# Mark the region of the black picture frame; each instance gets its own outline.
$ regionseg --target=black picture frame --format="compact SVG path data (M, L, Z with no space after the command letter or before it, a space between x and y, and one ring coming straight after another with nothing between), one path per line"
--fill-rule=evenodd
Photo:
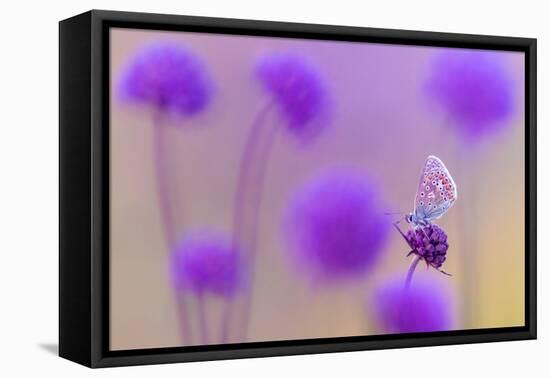
M286 355L488 342L536 339L536 266L536 39L320 25L152 14L93 10L60 22L59 27L59 155L60 181L59 204L59 356L90 367L101 367ZM525 53L525 210L525 326L519 327L450 331L441 332L262 342L117 351L109 351L109 58L109 31L111 27L298 38L434 46L462 47L476 49L519 51Z

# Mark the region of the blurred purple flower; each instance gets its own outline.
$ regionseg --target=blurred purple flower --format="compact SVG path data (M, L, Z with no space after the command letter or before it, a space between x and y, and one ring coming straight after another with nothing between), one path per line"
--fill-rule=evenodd
M290 205L284 228L290 246L291 258L301 268L307 271L316 279L334 280L359 277L369 271L377 261L388 235L389 227L380 207L380 199L374 182L346 171L336 171L319 177L300 189Z
M264 88L273 96L283 115L287 121L289 130L298 135L308 137L315 137L326 124L326 119L321 120L321 115L326 115L328 93L319 71L303 58L297 55L285 53L267 55L257 63L256 72Z
M446 254L449 247L447 240L447 236L444 230L435 224L429 224L428 226L422 227L418 227L408 231L406 235L406 239L409 245L412 249L409 254L413 254L419 256L429 265L439 270L446 259Z
M401 276L387 282L375 292L373 307L375 317L384 331L392 333L403 333L426 332L449 330L454 327L454 306L452 294L445 283L434 278L420 277L414 280L408 288L405 287Z
M189 232L186 236L173 250L171 261L171 270L174 287L178 290L187 290L199 295L209 293L225 297L232 297L237 293L242 283L243 268L240 262L239 253L232 245L229 238L212 231L197 230Z
M119 93L122 100L152 105L158 109L176 114L188 116L195 114L203 109L208 104L212 97L213 87L205 65L197 55L180 44L172 42L157 42L141 49L127 65L123 70L119 84Z
M494 133L506 126L506 121L514 112L513 95L513 83L498 53L479 51L469 51L450 49L434 56L426 84L427 93L442 107L451 118L452 123L467 140L476 140Z

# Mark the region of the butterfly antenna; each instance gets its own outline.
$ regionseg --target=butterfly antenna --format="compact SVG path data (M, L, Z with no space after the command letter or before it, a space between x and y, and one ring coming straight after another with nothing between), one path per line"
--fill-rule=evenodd
M399 215L401 216L397 221L393 222L391 222L395 225L398 224L403 220L405 219L405 213L401 212L385 212L384 215L386 216L390 216Z

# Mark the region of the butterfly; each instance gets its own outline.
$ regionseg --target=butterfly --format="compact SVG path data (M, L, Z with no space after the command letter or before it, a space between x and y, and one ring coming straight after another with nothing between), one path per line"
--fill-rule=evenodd
M436 156L431 155L427 157L421 174L418 187L415 198L414 209L412 213L408 214L405 218L406 221L416 227L424 227L428 225L445 214L453 205L457 198L457 187L452 177L442 161Z

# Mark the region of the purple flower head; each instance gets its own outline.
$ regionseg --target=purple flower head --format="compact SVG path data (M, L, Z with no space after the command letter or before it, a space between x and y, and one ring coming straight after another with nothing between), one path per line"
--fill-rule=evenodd
M308 137L316 136L326 124L321 118L326 115L328 94L323 79L317 69L300 56L291 54L271 54L260 60L256 68L256 72L265 90L272 95L287 122L289 130L298 135Z
M402 275L388 281L376 290L372 307L378 323L386 332L395 333L407 333L440 331L453 329L454 324L454 304L452 294L447 285L440 277L417 277L408 288L405 288Z
M426 85L427 92L444 111L448 114L456 129L469 141L475 141L495 133L506 125L506 121L513 113L514 108L513 89L512 81L500 57L496 53L479 51L467 51L451 49L436 55L433 59Z
M239 253L232 245L229 239L224 236L212 231L195 230L188 233L185 237L173 250L171 261L171 270L173 282L176 289L189 291L195 294L204 294L208 293L225 297L231 297L237 293L242 284L243 267L240 262Z
M298 191L290 205L284 229L290 246L291 260L296 266L316 280L330 281L360 277L374 266L380 255L388 234L388 223L384 218L380 205L381 200L377 193L375 182L345 171L338 171L323 175L312 181Z
M427 264L439 270L446 259L446 254L449 247L447 240L447 236L444 230L435 224L429 224L428 226L422 227L418 227L408 231L406 235L406 239L409 245L412 249L409 254L414 254L421 257Z
M147 104L161 110L185 116L193 115L204 109L211 99L213 90L212 83L206 69L205 65L197 55L180 44L172 42L157 42L141 49L126 66L122 72L121 79L119 83L119 92L121 99L126 101Z

